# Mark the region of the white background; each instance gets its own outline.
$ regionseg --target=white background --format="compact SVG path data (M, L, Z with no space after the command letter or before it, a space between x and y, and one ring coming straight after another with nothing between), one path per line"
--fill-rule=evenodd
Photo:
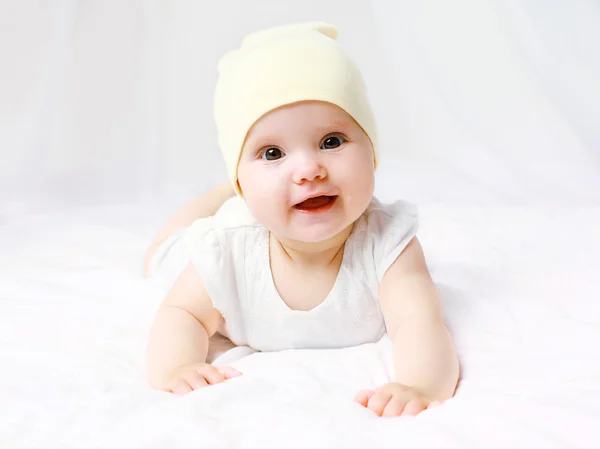
M600 264L600 6L592 0L316 1L0 0L0 448L125 448L129 449L246 448L499 448L597 449L600 418ZM271 25L303 20L326 20L340 27L340 42L364 70L382 136L376 193L385 200L405 198L420 205L420 237L461 363L461 380L454 398L414 418L380 419L351 401L356 392L392 380L390 340L352 348L255 354L233 362L245 375L180 398L149 388L143 355L149 328L164 291L140 274L143 254L159 225L183 202L226 179L211 114L216 62L222 53L236 47L246 33Z

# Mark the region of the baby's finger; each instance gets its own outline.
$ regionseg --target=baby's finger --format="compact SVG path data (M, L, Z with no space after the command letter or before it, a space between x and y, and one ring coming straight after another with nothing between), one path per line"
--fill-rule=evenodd
M398 397L392 397L389 401L385 407L381 416L386 417L394 417L402 415L403 410L405 409L406 401L405 399Z
M224 367L219 367L217 368L219 372L223 375L225 379L229 379L240 376L244 373L242 373L236 369L230 366L226 366Z
M367 407L368 402L371 397L373 396L374 392L373 390L362 390L354 397L354 401L365 407Z
M223 374L216 369L217 368L211 366L207 366L200 370L200 374L204 377L209 384L216 384L222 382L224 378Z
M428 406L427 408L429 409L432 408L437 407L443 404L442 403L441 401L432 401Z
M406 403L403 411L401 416L415 416L419 413L427 408L426 404L421 400L417 399L413 399Z
M381 416L382 413L392 396L391 392L384 391L380 391L376 393L369 399L367 408L371 410L379 416Z
M184 394L188 393L192 391L192 389L188 383L183 379L181 378L176 378L169 384L168 388L172 393L177 394Z
M197 373L189 373L191 374L187 375L185 379L192 389L195 390L207 386L208 384L204 377L201 374Z

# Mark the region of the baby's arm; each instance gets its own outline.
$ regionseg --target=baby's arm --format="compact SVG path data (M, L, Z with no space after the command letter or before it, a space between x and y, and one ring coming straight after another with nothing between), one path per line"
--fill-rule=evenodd
M147 250L144 258L143 273L146 277L150 260L161 243L178 230L192 224L195 220L208 217L214 215L226 200L236 195L230 182L219 186L208 192L194 199L188 203L171 217L158 233Z
M388 334L392 342L396 381L373 392L365 390L359 394L356 400L381 415L392 416L401 414L406 415L415 415L432 404L437 404L453 396L459 376L459 365L457 355L450 335L444 321L437 290L428 271L420 243L415 236L384 275L379 290L380 303L385 319Z
M394 361L397 382L416 388L432 400L440 401L452 397L458 381L459 367L457 355L451 338L444 321L438 293L428 270L420 243L415 237L407 246L385 274L380 286L380 300L390 338L393 343Z
M167 295L160 308L151 329L147 353L148 372L151 385L155 388L178 393L185 393L208 384L216 383L239 374L231 367L217 369L206 363L209 339L217 330L221 317L220 313L215 309L202 281L197 274L193 265L189 264Z

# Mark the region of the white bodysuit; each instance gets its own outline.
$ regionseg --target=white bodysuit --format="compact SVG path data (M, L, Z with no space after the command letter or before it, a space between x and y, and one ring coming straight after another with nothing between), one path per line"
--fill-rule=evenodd
M345 244L342 263L333 287L322 303L307 311L291 310L278 294L273 280L269 258L269 232L250 213L243 199L235 196L224 203L215 216L198 220L163 243L151 261L150 276L156 278L169 288L191 260L202 279L216 309L221 312L223 319L219 331L238 346L247 346L260 351L273 351L294 348L336 348L378 341L386 331L378 300L378 287L386 271L416 234L418 223L416 207L404 201L384 204L373 198L367 209L356 222Z

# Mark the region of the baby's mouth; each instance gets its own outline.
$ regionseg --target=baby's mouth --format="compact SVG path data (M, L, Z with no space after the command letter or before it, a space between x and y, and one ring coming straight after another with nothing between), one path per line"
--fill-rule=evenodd
M304 201L293 206L295 209L305 211L317 211L326 209L330 207L334 203L338 196L327 196L323 195L308 199Z

